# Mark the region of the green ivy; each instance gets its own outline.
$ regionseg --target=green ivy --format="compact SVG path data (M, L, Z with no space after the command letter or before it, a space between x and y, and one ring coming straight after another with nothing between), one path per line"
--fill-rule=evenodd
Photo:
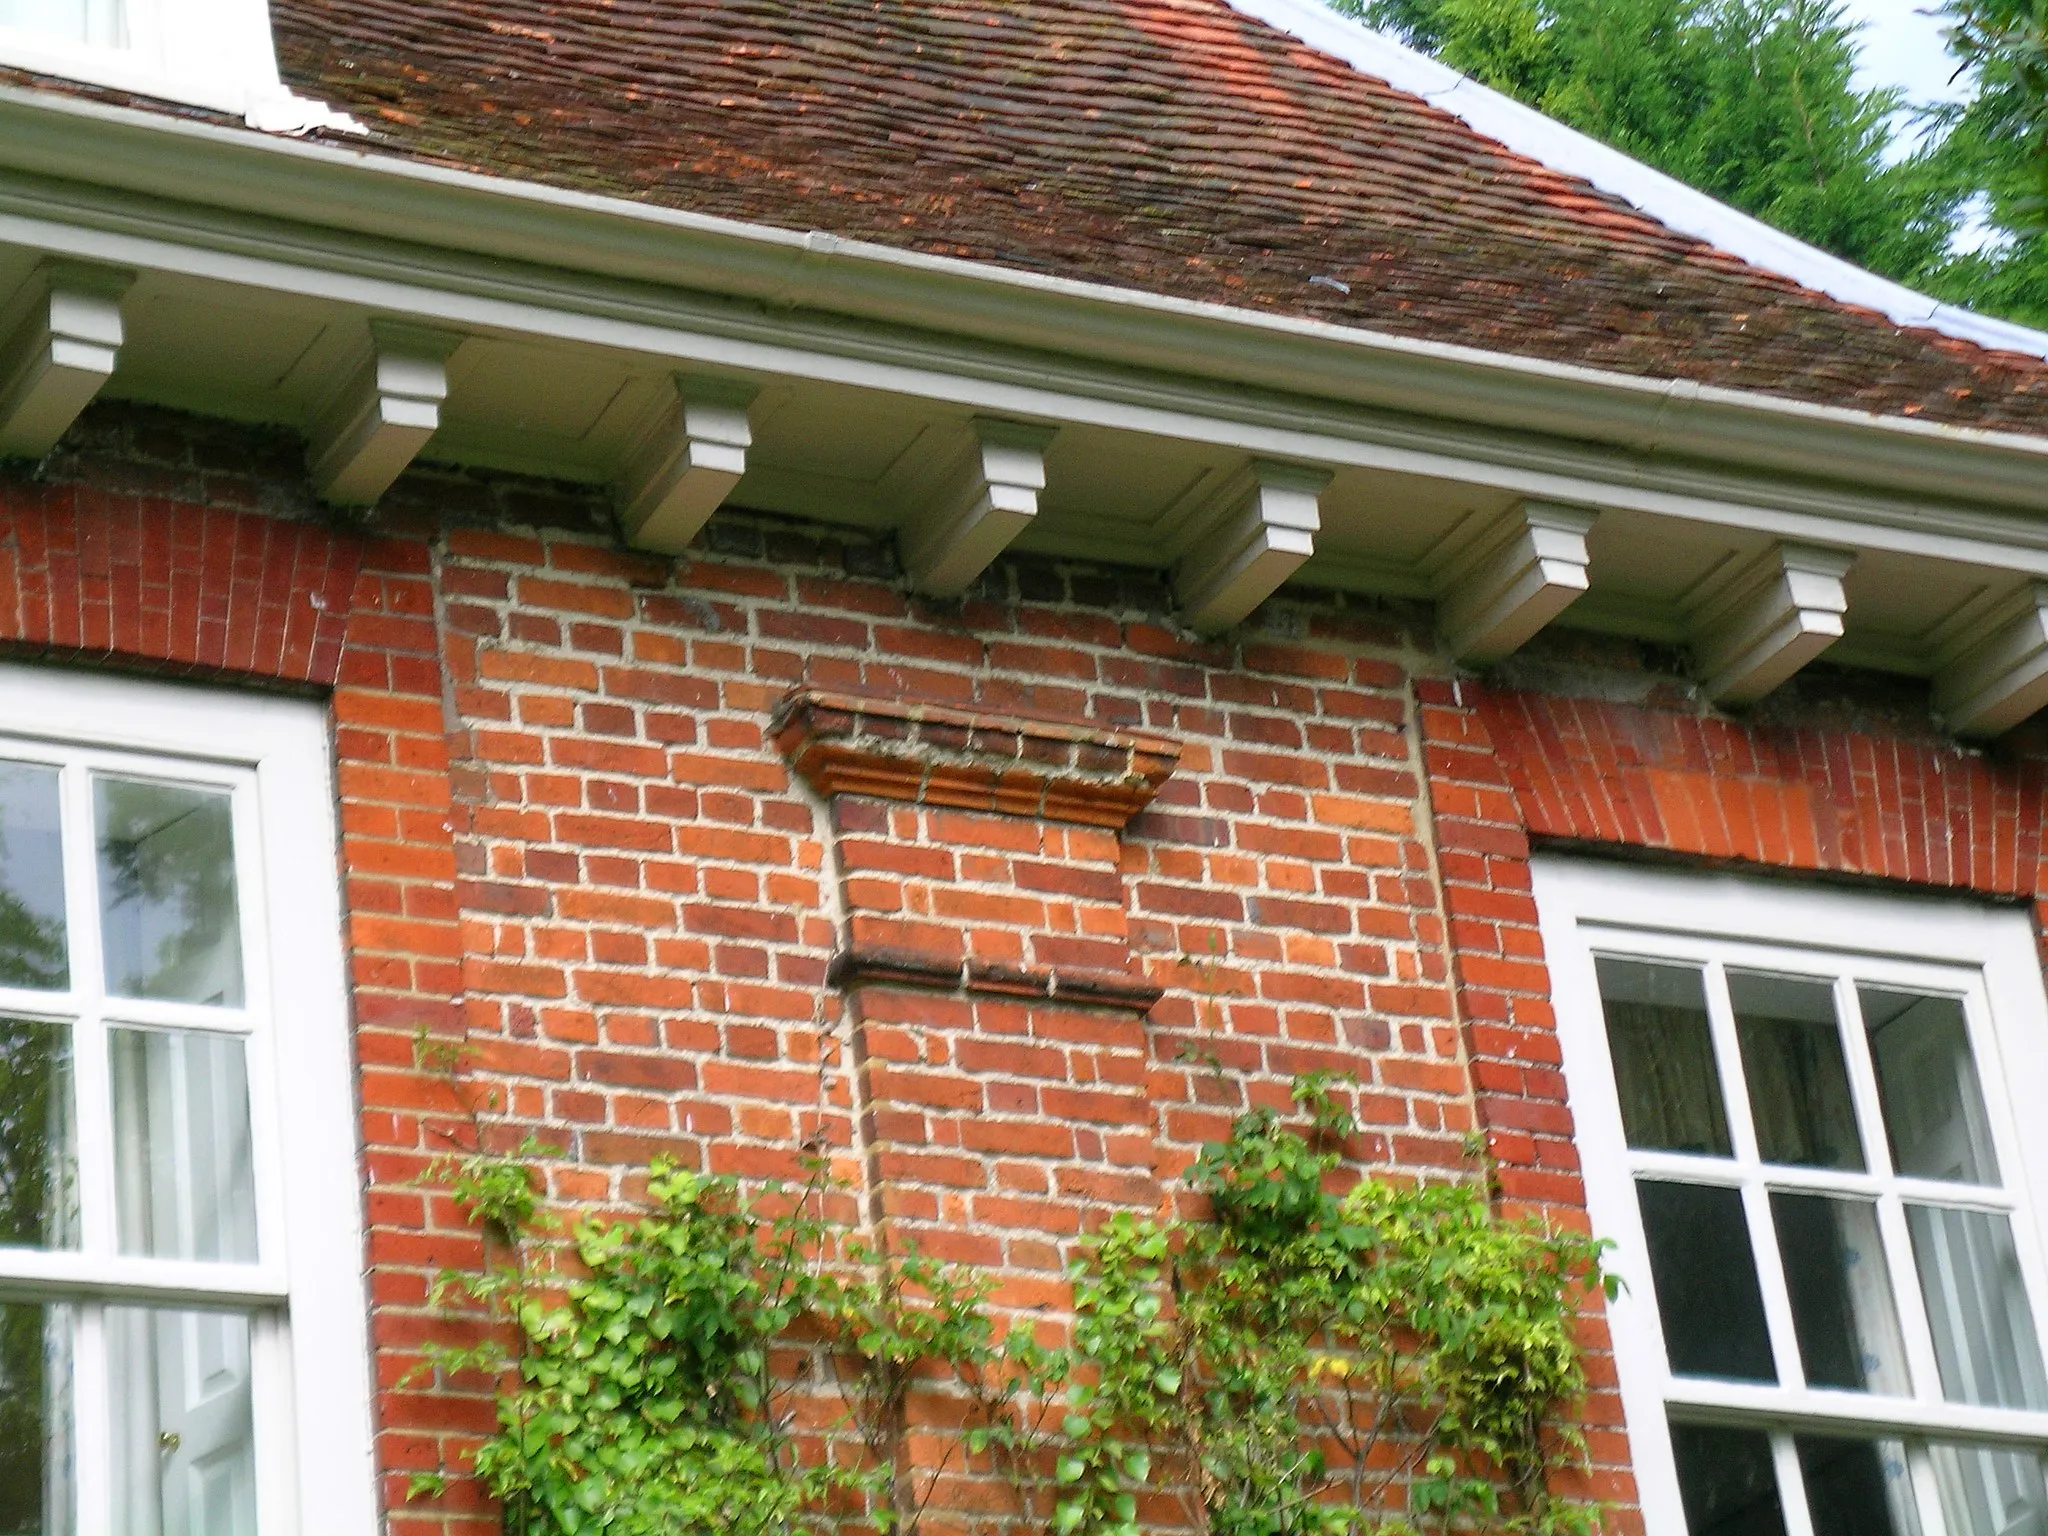
M1076 1268L1076 1351L1093 1370L1091 1385L1074 1391L1058 1536L1136 1536L1138 1495L1163 1456L1197 1528L1225 1536L1342 1536L1464 1528L1526 1536L1577 1536L1600 1529L1601 1511L1553 1492L1561 1477L1584 1464L1585 1444L1572 1419L1587 1389L1573 1325L1585 1286L1601 1282L1598 1243L1500 1219L1470 1185L1407 1187L1366 1179L1341 1198L1331 1188L1352 1123L1324 1078L1306 1078L1294 1092L1310 1119L1299 1131L1264 1109L1239 1118L1228 1141L1205 1147L1188 1180L1213 1209L1213 1221L1112 1219Z
M1350 1120L1324 1079L1297 1084L1302 1126L1256 1110L1202 1152L1188 1179L1211 1213L1203 1220L1108 1216L1075 1262L1072 1336L1048 1345L1026 1324L999 1335L987 1277L842 1232L820 1216L823 1172L802 1189L769 1188L750 1201L735 1182L656 1165L645 1211L557 1228L539 1200L535 1143L511 1158L459 1157L434 1171L490 1239L491 1263L441 1277L439 1303L496 1321L504 1341L428 1352L428 1367L500 1376L499 1431L475 1452L473 1473L504 1508L507 1536L672 1536L701 1532L793 1536L856 1524L913 1536L948 1471L995 1469L1011 1483L1025 1527L1064 1536L1138 1536L1146 1500L1178 1500L1191 1526L1217 1536L1398 1536L1455 1529L1523 1536L1584 1536L1600 1528L1601 1511L1553 1492L1586 1453L1572 1420L1586 1389L1573 1323L1585 1286L1601 1283L1597 1244L1499 1219L1468 1185L1409 1188L1370 1179L1336 1194ZM964 1407L937 1466L906 1454L911 1393L951 1383ZM444 1472L415 1480L420 1498L445 1491ZM819 1402L839 1405L820 1431Z

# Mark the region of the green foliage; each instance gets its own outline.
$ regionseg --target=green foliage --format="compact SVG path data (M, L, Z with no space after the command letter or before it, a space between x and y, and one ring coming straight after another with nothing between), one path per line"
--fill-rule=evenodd
M1978 76L1978 90L1966 111L1973 139L1988 160L2014 172L2003 189L2011 222L2037 235L2048 220L2048 0L1953 0L1947 9L1952 24L1948 37L1951 52Z
M1073 1265L1074 1330L1057 1348L1023 1324L999 1336L988 1279L917 1253L895 1254L837 1230L819 1215L824 1179L746 1199L736 1183L657 1165L644 1212L577 1222L564 1238L539 1202L532 1142L513 1157L456 1156L434 1170L500 1255L483 1269L444 1275L440 1304L496 1321L506 1338L429 1352L431 1367L501 1378L497 1433L475 1453L474 1472L504 1507L508 1536L669 1536L708 1531L784 1536L853 1524L916 1533L944 1473L972 1461L1006 1475L1028 1526L1066 1536L1137 1536L1145 1498L1180 1498L1199 1527L1218 1536L1391 1536L1454 1528L1527 1536L1575 1536L1598 1529L1598 1510L1553 1496L1554 1480L1584 1457L1570 1417L1585 1388L1571 1321L1583 1287L1598 1278L1597 1246L1498 1220L1473 1188L1402 1189L1371 1180L1333 1193L1351 1120L1322 1079L1296 1087L1308 1121L1295 1129L1267 1110L1242 1116L1228 1141L1205 1148L1189 1177L1214 1219L1163 1221L1115 1213ZM950 1391L962 1408L938 1461L907 1455L909 1404L916 1391ZM415 1479L417 1497L445 1492L446 1470Z
M1599 1529L1599 1510L1554 1494L1555 1480L1583 1460L1584 1444L1569 1420L1586 1387L1572 1326L1578 1297L1599 1276L1597 1244L1496 1219L1480 1192L1465 1185L1416 1189L1365 1180L1341 1198L1328 1189L1351 1124L1324 1082L1309 1078L1295 1092L1312 1117L1304 1134L1265 1110L1241 1117L1229 1141L1206 1148L1190 1176L1217 1219L1166 1224L1115 1218L1076 1271L1076 1349L1094 1372L1069 1421L1059 1536L1136 1536L1135 1503L1155 1456L1185 1470L1190 1513L1217 1536L1343 1536L1461 1527L1527 1536L1567 1536Z
M1873 270L1971 307L2024 320L2048 321L2048 253L2036 236L2048 207L2048 0L1950 0L1950 45L1978 88L1965 105L1906 113L1896 91L1859 89L1854 80L1855 32L1837 0L1330 0L1335 7L1384 29L1469 75L1812 244ZM1955 248L1966 222L1988 211L1997 234L1979 251ZM1915 115L1918 143L1904 154L1896 130Z

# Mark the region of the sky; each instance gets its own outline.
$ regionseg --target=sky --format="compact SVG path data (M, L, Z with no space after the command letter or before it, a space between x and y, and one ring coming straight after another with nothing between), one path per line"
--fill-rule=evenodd
M1959 99L1965 92L1953 80L1956 63L1945 51L1939 18L1933 14L1939 0L1843 0L1843 9L1851 21L1863 23L1859 39L1858 83L1867 87L1897 86L1911 104L1926 104L1945 99ZM1964 210L1963 222L1951 244L1959 253L1980 249L1996 237L1987 219L1988 209L1980 203ZM1911 152L1918 139L1904 120L1890 150L1890 157L1902 157Z
M1860 83L1872 86L1892 85L1903 88L1912 102L1925 103L1955 96L1958 92L1949 82L1956 64L1945 52L1938 18L1925 12L1934 8L1934 0L1845 0L1844 8L1850 20L1861 22Z

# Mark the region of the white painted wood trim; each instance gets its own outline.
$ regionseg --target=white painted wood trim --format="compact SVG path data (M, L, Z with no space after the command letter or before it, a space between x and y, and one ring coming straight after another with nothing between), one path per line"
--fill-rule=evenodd
M1670 1377L1633 1184L1636 1169L1706 1160L1630 1152L1626 1144L1594 971L1594 951L1781 969L1852 959L1857 978L1963 995L2021 1264L2037 1327L2048 1327L2048 1267L2044 1267L2041 1221L2048 1184L2048 1119L2032 1111L2048 1099L2048 1005L2030 916L2020 909L1917 894L1884 895L1719 873L1659 870L1542 854L1532 862L1533 884L1590 1215L1595 1232L1617 1244L1609 1263L1625 1287L1608 1311L1631 1451L1647 1527L1662 1534L1685 1530L1667 1427L1667 1404L1681 1404L1707 1418L1783 1429L1809 1423L1886 1435L1949 1433L1993 1442L2048 1445L2048 1414L1948 1404L1934 1387L1932 1354L1918 1350L1912 1362L1919 1391L1911 1398L1881 1399L1796 1385L1766 1386ZM1716 1040L1736 1158L1723 1160L1737 1177L1754 1174L1754 1141L1743 1146L1748 1102L1737 1086L1727 1038ZM1885 1242L1902 1310L1910 1311L1918 1295L1901 1231ZM1867 1140L1874 1083L1852 1082ZM1709 987L1717 1037L1730 1034L1725 995ZM1923 1506L1932 1509L1923 1457L1914 1471ZM1912 1348L1912 1318L1901 1316ZM1752 1239L1769 1225L1752 1220Z
M960 442L911 479L890 481L882 494L908 502L909 512L897 535L902 559L914 590L934 597L960 596L1031 523L1047 481L1045 456L1056 434L1056 428L979 416L970 422Z
M174 1261L109 1260L87 1274L79 1254L8 1255L3 1277L31 1294L258 1302L285 1297L291 1323L259 1330L254 1346L272 1367L258 1377L258 1458L273 1473L262 1490L262 1527L283 1536L373 1536L378 1527L355 1065L345 984L334 793L326 712L312 702L67 670L0 664L0 731L7 755L73 759L68 794L86 793L84 770L94 764L174 771L180 778L240 786L237 820L250 997L226 1024L256 1028L248 1068L259 1164L267 1148L274 1170L258 1180L262 1264L207 1266ZM66 875L75 936L91 896L91 853L73 846ZM97 1398L103 1342L97 1328L81 1334L78 1373L83 1411ZM106 1531L105 1490L87 1487L82 1536ZM74 993L98 976L99 959L89 945L74 954Z
M1448 650L1462 662L1476 666L1491 664L1514 652L1583 595L1590 586L1588 537L1598 514L1583 508L1526 500L1447 557L1439 554L1437 627Z
M267 6L260 0L123 0L120 41L74 41L23 28L0 26L0 63L29 71L242 116L251 127L270 132L301 133L316 128L361 133L365 128L351 117L293 93L282 82L276 61Z
M1962 529L1955 502L2048 508L2048 440L1889 417L1683 381L1660 381L879 247L814 232L793 232L0 87L0 169L0 239L78 257L328 298L436 326L485 328L630 350L690 367L780 373L889 389L1006 417L1117 425L1288 459L1435 474L1565 502L1746 521L1763 508L1774 536L1862 546L1828 517L1867 517L1906 538ZM2048 551L2048 530L2000 517L1978 525L1992 565L2001 546ZM1719 485L1711 465L1742 465L1799 481ZM239 221L251 212L290 229L253 238ZM693 296L723 292L757 302L740 308ZM1357 407L1396 413L1383 423L1357 418Z
M748 411L758 391L742 383L677 374L672 377L673 393L628 459L618 486L621 529L636 547L673 555L685 550L743 476L752 439Z
M0 347L0 457L43 458L114 373L124 335L120 299L134 279L131 272L53 261L38 269L12 307L19 317Z
M1759 701L1842 638L1848 601L1842 581L1856 561L1855 553L1796 544L1780 544L1699 605L1692 616L1694 661L1708 696L1727 708Z
M1948 636L1934 682L1933 703L1953 731L1965 737L1996 737L2048 705L2048 583L2035 581Z
M310 427L307 466L319 497L339 505L372 505L408 466L438 428L441 406L448 393L447 362L460 344L460 336L380 319L371 323L368 347L354 371L345 378Z
M1242 621L1312 557L1320 524L1320 497L1334 476L1331 470L1261 458L1230 480L1218 492L1216 507L1174 570L1173 583L1187 625L1198 632L1216 633Z

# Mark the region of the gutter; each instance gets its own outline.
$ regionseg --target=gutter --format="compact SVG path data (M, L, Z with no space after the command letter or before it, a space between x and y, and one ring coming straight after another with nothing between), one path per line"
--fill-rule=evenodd
M2048 512L2048 438L1894 418L1685 381L1659 381L889 248L818 232L801 233L452 169L347 147L270 136L13 88L0 88L0 203L47 219L151 234L188 246L264 254L313 268L377 273L427 287L501 297L510 286L528 303L570 313L602 311L604 284L626 283L741 300L769 318L815 312L901 329L905 347L929 356L956 339L1106 365L1177 411L1189 406L1176 381L1205 380L1230 392L1253 390L1601 445L1663 460L1702 461L1869 489Z

